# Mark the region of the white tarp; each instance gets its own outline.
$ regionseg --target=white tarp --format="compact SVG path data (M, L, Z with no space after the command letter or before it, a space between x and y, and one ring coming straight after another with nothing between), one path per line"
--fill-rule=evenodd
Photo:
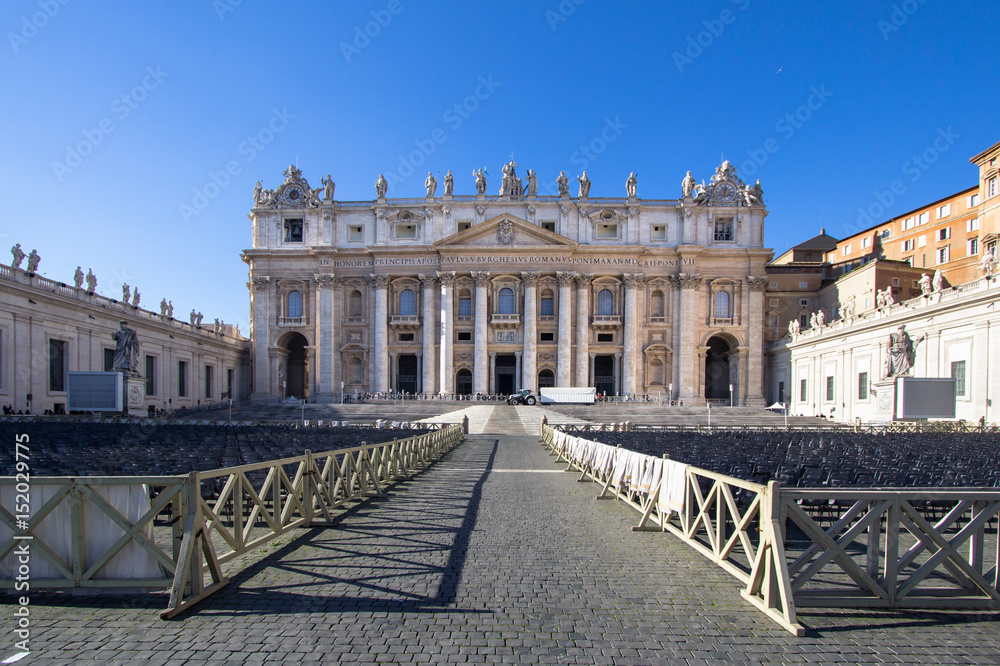
M548 387L541 388L539 392L541 404L568 403L576 403L593 404L595 401L596 389L592 387Z

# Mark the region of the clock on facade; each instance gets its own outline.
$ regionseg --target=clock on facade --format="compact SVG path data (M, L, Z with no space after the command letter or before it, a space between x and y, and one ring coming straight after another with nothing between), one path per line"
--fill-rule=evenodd
M297 204L301 202L303 198L303 191L298 185L291 185L286 188L283 195L286 201L291 204Z
M722 203L728 204L734 202L737 196L737 189L731 182L723 181L715 185L714 191L715 199Z

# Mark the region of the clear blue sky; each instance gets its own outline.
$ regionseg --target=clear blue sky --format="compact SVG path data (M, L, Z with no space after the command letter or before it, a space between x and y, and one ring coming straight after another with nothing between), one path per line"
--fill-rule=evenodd
M778 252L820 231L844 237L895 179L906 185L875 222L976 184L978 174L967 158L1000 140L996 123L1000 84L996 50L1000 11L995 4L922 0L827 3L751 0L609 3L586 0L442 4L401 0L345 3L212 0L154 3L66 0L7 0L0 9L3 42L0 46L0 179L6 187L0 232L4 264L14 241L41 253L40 273L70 283L77 264L94 269L102 293L119 298L123 280L140 288L143 306L153 309L166 296L182 318L193 308L248 329L247 271L238 254L250 245L249 209L256 180L273 189L290 163L297 163L314 188L332 173L340 200L371 199L377 174L405 174L413 161L415 174L393 182L389 196L420 196L426 171L454 170L457 194L475 193L471 170L483 166L491 173L490 191L510 153L545 184L563 170L572 177L586 167L596 196L622 196L629 171L637 171L639 198L676 198L686 169L707 180L724 154L748 183L760 177L769 208L764 242Z

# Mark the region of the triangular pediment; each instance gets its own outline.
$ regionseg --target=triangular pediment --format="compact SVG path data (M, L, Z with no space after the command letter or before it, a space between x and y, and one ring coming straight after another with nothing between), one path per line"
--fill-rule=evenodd
M443 249L472 246L477 247L509 248L524 247L556 247L575 250L577 243L553 232L548 231L509 214L502 214L438 241L434 246Z

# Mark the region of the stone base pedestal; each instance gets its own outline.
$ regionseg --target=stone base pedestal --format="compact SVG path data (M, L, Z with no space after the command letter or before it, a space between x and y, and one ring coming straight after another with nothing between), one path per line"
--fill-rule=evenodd
M875 399L876 408L875 413L877 419L889 421L895 420L896 392L896 378L888 378L872 383L872 389L875 395Z
M125 384L125 398L124 413L129 414L138 414L143 411L145 400L145 379L141 377L127 377L124 378Z

